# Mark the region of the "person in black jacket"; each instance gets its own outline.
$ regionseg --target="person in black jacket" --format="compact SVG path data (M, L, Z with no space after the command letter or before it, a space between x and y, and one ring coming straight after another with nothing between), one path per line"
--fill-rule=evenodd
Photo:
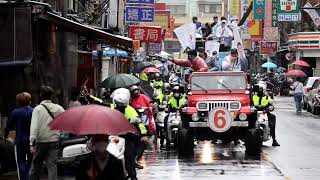
M76 180L125 180L124 168L122 161L118 159L112 155L107 152L106 149L108 145L108 135L96 135L92 137L93 147L93 151L90 155L80 162L76 172Z

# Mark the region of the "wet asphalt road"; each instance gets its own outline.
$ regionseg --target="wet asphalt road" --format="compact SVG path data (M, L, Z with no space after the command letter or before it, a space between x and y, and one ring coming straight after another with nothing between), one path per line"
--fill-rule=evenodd
M146 152L144 159L140 162L146 167L138 172L140 180L148 180L152 179L167 180L206 180L210 179L233 180L276 180L280 179L285 180L320 180L320 118L312 115L308 112L304 112L300 115L296 115L293 99L293 97L276 97L275 104L276 109L273 113L277 115L277 139L281 146L275 148L271 146L272 141L264 142L263 151L260 157L246 157L243 145L234 146L233 144L227 145L216 145L209 142L199 142L198 146L195 150L195 155L187 159L178 158L177 154L173 151L164 151L156 149L151 149Z
M271 141L264 143L263 151L260 157L249 157L245 155L245 149L242 143L236 146L232 144L228 145L212 144L208 141L204 142L199 142L195 150L194 156L187 158L179 158L174 150L167 151L154 147L149 147L141 161L144 166L144 170L138 170L138 174L139 180L207 180L211 179L228 180L311 180L320 180L320 118L312 115L304 111L301 115L296 115L293 101L293 97L277 97L275 103L276 110L274 112L277 117L277 139L282 146L275 148L271 146ZM10 180L16 179L15 172L0 176L0 180ZM60 178L63 179L74 179L72 178Z

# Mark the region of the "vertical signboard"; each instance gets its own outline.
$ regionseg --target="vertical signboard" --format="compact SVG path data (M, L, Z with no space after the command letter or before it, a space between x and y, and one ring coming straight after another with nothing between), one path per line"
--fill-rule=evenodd
M265 17L265 0L254 0L253 6L254 14L254 19L261 20L263 20Z
M272 0L272 20L271 24L272 22L272 27L278 27L278 23L277 8L277 0Z
M299 5L300 0L277 0L277 7L278 21L285 21L290 22L295 21L299 21L300 5Z

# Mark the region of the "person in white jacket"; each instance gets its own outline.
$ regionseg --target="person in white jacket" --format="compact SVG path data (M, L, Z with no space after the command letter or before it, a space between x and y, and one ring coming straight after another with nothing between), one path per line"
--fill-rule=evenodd
M48 125L56 116L65 111L60 105L52 103L53 89L48 86L42 86L40 94L42 101L39 105L35 107L32 114L30 132L30 150L33 154L33 158L31 168L29 174L29 180L38 180L42 170L43 163L45 160L48 171L48 180L57 180L57 168L58 148L60 133L59 131L54 131L49 129Z
M219 40L221 44L224 44L225 38L229 38L233 37L233 32L227 27L227 23L226 20L222 20L221 23L221 24L218 28L217 26L216 32L216 36Z

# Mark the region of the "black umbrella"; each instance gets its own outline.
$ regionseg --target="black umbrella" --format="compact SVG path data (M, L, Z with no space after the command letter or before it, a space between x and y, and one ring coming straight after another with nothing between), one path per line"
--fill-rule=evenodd
M142 62L138 64L132 72L133 73L139 73L145 69L145 68L150 67L154 67L155 65L149 62Z
M105 88L116 88L127 87L138 83L141 81L138 78L132 75L128 74L117 74L113 75L104 80L101 85Z

